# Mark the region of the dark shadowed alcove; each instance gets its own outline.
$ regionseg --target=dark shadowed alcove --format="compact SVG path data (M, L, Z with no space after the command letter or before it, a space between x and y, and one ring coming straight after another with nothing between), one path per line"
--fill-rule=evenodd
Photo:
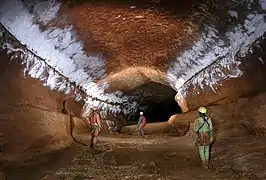
M177 114L182 112L180 107L176 101L175 102L174 96L176 95L176 91L175 91L171 88L165 85L157 83L151 82L140 86L133 90L127 93L131 95L136 96L140 104L134 116L131 116L130 121L137 121L139 116L139 111L143 111L145 116L146 116L148 122L160 122L167 121L172 115Z

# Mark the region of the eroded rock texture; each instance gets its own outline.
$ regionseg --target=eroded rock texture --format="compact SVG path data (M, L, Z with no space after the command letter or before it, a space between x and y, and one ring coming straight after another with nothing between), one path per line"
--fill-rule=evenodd
M221 137L242 136L250 134L251 135L265 135L266 131L265 124L265 106L266 96L265 92L245 97L239 98L233 101L208 107L208 113L213 120L217 135L218 138ZM171 117L168 122L173 126L177 123L185 122L189 122L193 123L196 118L198 117L198 113L196 111L192 111L187 113L178 115Z
M23 164L24 160L27 160L33 156L40 155L69 146L72 141L69 136L69 115L62 113L63 107L63 100L67 98L69 102L68 105L69 113L75 116L80 116L81 109L83 104L74 100L59 92L49 90L48 88L43 86L39 80L24 76L23 69L21 65L21 60L18 56L11 59L14 53L7 55L7 50L0 50L0 81L1 85L0 94L0 125L1 139L0 143L1 151L1 163L8 165L12 162L19 164Z
M247 69L244 58L250 59L252 48L256 47L256 51L260 51L263 47L258 46L257 41L264 34L266 27L264 19L265 13L265 4L263 0L249 1L193 1L180 2L172 1L127 1L123 3L115 1L103 1L99 2L91 1L85 1L73 2L71 7L64 0L62 4L58 1L48 2L27 0L22 2L5 0L1 9L1 23L20 41L64 76L84 89L87 97L85 111L95 104L102 109L110 111L114 114L129 114L136 111L140 103L135 96L124 93L125 91L134 90L148 83L158 83L166 85L178 92L182 100L182 111L186 112L200 105L207 105L228 96L222 93L234 94L234 90L222 90L219 86L229 86L235 82L234 78L245 76ZM35 69L30 69L31 76L39 78L41 73L36 74ZM213 96L213 100L208 100L203 96L207 93ZM261 63L265 62L262 55L256 57ZM245 85L247 89L249 85Z
M176 136L182 136L186 134L188 132L189 128L189 123L185 122L181 123L170 124L167 122L161 122L159 123L150 123L145 126L144 131L145 129L145 134L149 135L152 134L160 134L158 135L166 134ZM137 134L137 126L135 125L129 125L131 126L126 126L122 128L120 132L124 134L128 134L135 135Z
M259 92L263 92L266 88L265 84L266 76L266 64L264 63L266 55L266 42L265 40L266 34L265 34L255 42L249 52L248 56L244 58L239 57L237 60L241 62L240 68L243 73L243 75L237 78L223 80L220 86L217 86L214 92L210 87L203 90L200 86L202 85L193 85L191 82L188 87L189 91L188 95L186 99L188 106L192 110L200 105L212 105L231 102L242 96L251 96L255 95ZM215 70L215 68L219 68L222 71L227 71L222 67L216 66L208 68L205 73L208 73Z
M137 3L135 4L75 3L71 6L57 2L19 1L6 0L0 8L1 31L0 72L0 133L1 163L8 167L12 162L20 165L31 157L44 154L69 146L72 141L70 137L70 115L74 117L74 135L86 134L84 139L88 142L88 130L81 116L87 113L93 104L100 107L103 120L103 131L118 131L134 136L136 132L136 125L126 126L126 115L135 115L140 106L149 106L163 100L173 98L177 91L176 99L184 113L174 115L164 122L147 124L145 128L146 134L164 134L178 136L189 135L190 126L197 116L196 108L203 105L208 107L208 111L214 123L217 143L214 148L214 161L217 167L226 167L220 161L230 164L229 168L245 171L252 166L247 163L255 157L256 153L243 160L236 156L235 148L244 148L244 144L258 146L261 152L264 148L254 136L265 135L266 130L265 111L266 102L265 85L266 76L265 53L265 1L210 1L198 2L192 0L184 4L170 3L164 7L162 2L152 3L153 7ZM266 177L261 167L262 160L250 170L259 178ZM193 152L191 144L188 153L180 154L181 161L188 166L197 167L183 156ZM181 144L176 143L175 152L191 141L186 140ZM229 149L232 154L220 157L226 153L225 145L230 145ZM123 159L125 156L120 148L116 157ZM110 167L104 160L96 173L103 167ZM110 140L111 144L120 145L112 141L121 141L123 137ZM160 150L161 155L173 145L171 141L165 150ZM63 102L67 102L67 115L63 110ZM155 154L151 159L157 158L157 154L150 148L146 148ZM148 120L157 120L158 116L150 116ZM156 109L160 113L164 113L164 109ZM239 139L242 144L233 144ZM247 152L253 153L252 148L248 148ZM122 168L132 171L130 166ZM114 173L106 171L107 176ZM171 15L167 8L174 11ZM181 168L188 168L181 163ZM111 163L116 160L106 160ZM240 138L247 135L246 139ZM112 166L116 171L117 166ZM157 177L155 172L152 177ZM242 149L241 154L246 152ZM101 147L106 151L106 147ZM135 148L134 153L138 153ZM116 177L120 177L119 172Z

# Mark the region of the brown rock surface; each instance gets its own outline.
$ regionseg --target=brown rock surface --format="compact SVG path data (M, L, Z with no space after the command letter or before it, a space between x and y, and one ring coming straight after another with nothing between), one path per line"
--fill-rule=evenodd
M223 86L217 89L216 94L212 90L195 95L194 89L200 89L192 85L187 87L191 93L183 104L183 111L191 110L187 113L171 116L168 122L156 123L148 123L145 129L145 134L160 134L154 138L150 136L146 139L136 139L133 134L137 131L135 125L122 127L121 133L130 134L130 138L125 135L119 135L115 137L103 137L100 141L99 151L90 151L86 148L79 148L71 163L65 163L57 167L55 171L39 177L44 179L63 178L83 179L96 177L102 179L117 179L121 178L136 179L154 179L163 178L174 179L178 178L185 179L201 178L206 179L261 179L266 178L265 165L265 141L263 137L257 137L253 135L265 135L266 129L265 112L266 94L262 93L265 89L265 65L256 60L260 57L265 57L265 52L255 52L243 60L243 77L222 82ZM172 45L189 38L185 31L185 22L166 19L164 15L154 11L144 13L142 9L134 10L117 7L115 12L113 6L86 5L77 6L70 10L71 17L83 39L90 37L90 32L86 30L91 29L92 37L97 43L97 50L106 51L111 58L107 67L108 71L108 81L124 90L136 87L150 81L164 83L165 75L163 71L173 53L177 48ZM68 97L60 93L51 91L44 87L35 79L25 78L22 73L17 58L10 62L4 51L0 53L1 60L0 69L0 143L2 162L6 167L15 161L20 166L33 156L42 155L69 146L72 141L69 136L70 128L70 116L61 113L63 100ZM210 172L206 172L199 168L199 163L193 143L193 137L164 137L163 134L179 136L185 135L189 129L189 125L198 115L195 109L201 105L208 105L208 112L214 123L216 139L213 149L213 168ZM74 135L79 135L81 140L89 141L86 126L81 119L74 117L75 127ZM82 104L70 99L68 105L71 114L79 116ZM94 42L87 42L87 48L92 48ZM126 78L120 78L126 70L129 70ZM265 49L265 41L261 40L262 49ZM140 67L127 68L138 63ZM103 121L105 125L104 130L108 129L108 124ZM127 17L117 17L121 14L127 15ZM144 17L136 17L133 12ZM25 179L31 179L29 173ZM128 86L127 82L131 82L132 86ZM111 123L118 120L110 119ZM115 64L121 64L120 69ZM11 171L8 176L13 176ZM55 163L52 159L50 164ZM95 23L96 18L100 19ZM132 37L131 33L137 36ZM147 16L150 21L146 21Z
M169 59L173 58L178 51L180 52L185 46L184 42L188 43L194 39L193 35L197 35L198 27L195 26L193 30L189 24L187 18L177 19L173 18L167 13L150 9L141 8L145 2L131 2L134 4L139 4L138 8L130 8L130 5L125 4L91 3L78 4L70 8L63 8L61 11L61 15L71 21L77 29L79 36L85 41L85 45L88 51L95 50L107 53L110 58L107 67L107 72L112 74L125 68L133 66L150 67L158 67L163 71L167 66ZM176 6L175 8L178 15L187 17L192 5L188 3L183 3L183 7Z
M204 105L209 105L209 106L217 104L229 103L235 100L240 97L245 96L251 96L256 94L256 93L265 91L266 87L265 83L266 79L266 65L263 61L266 55L266 43L265 39L266 35L265 33L264 36L259 39L257 43L261 48L254 46L248 56L244 58L237 58L241 63L241 68L243 75L237 78L226 79L221 82L221 86L217 86L217 89L215 89L215 92L209 87L204 88L204 92L199 85L193 85L192 83L188 83L187 88L188 86L188 92L186 100L189 109L193 110L197 107ZM209 68L209 72L214 69ZM223 70L223 67L217 67Z
M147 123L144 129L145 134L167 134L177 136L181 136L185 135L189 128L189 123L179 123L171 124L171 125L167 122L160 122L156 123ZM120 133L125 134L137 134L136 128L137 130L137 125L131 125L129 126L125 126L121 129Z
M16 63L16 60L10 61L8 56L6 56L6 52L2 51L0 53L1 58L0 63L0 114L0 133L1 164L8 166L12 162L21 165L27 160L36 156L48 153L69 146L72 142L67 131L69 127L69 116L62 113L63 101L67 97L63 94L58 92L52 91L43 86L41 82L35 79L24 77L23 73L21 70L20 63ZM82 104L70 99L68 108L72 114L80 115Z
M245 134L249 134L262 135L266 133L266 128L265 124L266 122L265 117L266 93L261 93L254 96L240 98L232 102L220 104L213 106L208 107L208 115L211 117L218 136L228 136L226 137L235 136L241 136ZM198 115L197 111L190 111L190 112L182 114L175 115L171 117L168 121L170 125L180 122L188 122L193 123Z
M57 161L47 165L43 165L38 167L29 167L36 169L33 173L26 173L28 170L20 170L7 173L7 178L14 179L18 178L25 180L34 178L46 180L61 179L103 179L114 180L118 179L147 180L159 179L180 180L186 179L190 180L203 179L207 180L222 179L230 179L257 180L266 178L265 161L265 139L262 137L254 137L250 136L244 137L233 137L221 140L215 143L212 149L211 169L207 171L202 168L197 153L196 148L193 142L193 138L188 136L184 137L154 136L148 136L144 139L133 136L119 135L100 136L100 143L96 151L91 151L86 147L78 147L74 155L70 153L64 154L63 158ZM87 136L83 136L83 141L89 140ZM61 156L61 152L57 154Z

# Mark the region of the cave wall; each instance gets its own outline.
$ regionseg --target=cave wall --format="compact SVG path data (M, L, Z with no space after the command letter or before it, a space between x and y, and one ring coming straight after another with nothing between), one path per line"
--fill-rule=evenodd
M182 136L186 134L188 132L189 128L189 123L187 122L178 122L170 124L171 123L165 122L159 122L155 123L149 123L144 127L144 131L146 135L155 134L161 134L161 135L165 134L175 136ZM125 134L137 135L137 130L136 132L137 126L138 125L130 125L122 127L120 133Z
M238 54L247 53L251 44L265 32L266 26L264 19L266 7L263 1L206 1L202 2L194 1L182 3L182 6L173 6L169 4L170 9L175 9L175 13L170 13L161 9L163 13L159 13L156 9L142 8L138 5L132 9L130 5L112 5L106 2L98 4L90 3L74 4L70 9L66 3L34 1L25 1L5 0L0 7L0 16L1 22L18 40L64 75L84 88L89 97L86 103L90 106L97 105L106 110L110 110L114 113L130 113L138 107L138 102L123 94L123 91L151 81L168 85L177 91L181 89L181 94L186 96L188 103L182 102L184 112L200 105L206 105L220 100L225 97L234 96L243 90L238 89L235 93L231 86L235 81L228 81L224 79L239 77L243 72L238 69ZM158 2L160 8L169 3ZM215 86L222 85L226 88L214 87ZM206 73L200 72L207 67ZM105 33L111 29L112 33ZM197 74L204 74L198 78ZM243 82L245 87L250 86ZM122 34L120 29L124 30Z
M243 55L240 51L236 55L228 58L235 63L230 63L228 59L218 61L204 69L198 74L185 83L183 88L176 96L176 101L180 103L182 101L186 110L184 114L179 114L171 117L168 122L173 125L178 122L193 122L198 115L196 109L200 106L208 106L208 113L212 118L219 136L239 136L247 134L246 133L260 135L265 134L265 128L264 111L266 95L265 94L266 87L265 83L266 79L266 65L265 61L266 53L265 51L266 47L266 34L263 30L265 27L263 22L257 30L264 32L263 36L257 39L247 50L247 54ZM235 74L232 72L241 72L240 74L224 79L222 77L227 74Z
M1 158L0 163L5 166L7 166L11 163L16 163L16 165L23 165L26 160L35 156L44 154L67 147L72 143L72 139L69 136L69 115L63 114L62 111L62 104L64 99L69 99L68 108L71 114L79 116L82 108L82 102L78 102L68 97L62 93L50 90L42 84L39 80L24 76L21 60L19 56L13 57L11 61L12 53L8 55L6 50L1 49L0 52L0 129L0 148Z
M235 100L240 97L247 96L251 96L259 92L264 92L266 89L266 65L265 61L266 53L266 43L265 39L266 37L266 33L264 33L263 37L259 38L253 45L249 50L249 54L244 58L237 56L235 61L240 64L239 67L234 65L224 64L229 67L225 67L219 63L215 64L202 72L203 77L195 77L188 82L185 86L186 91L184 99L187 106L189 110L193 110L200 106L211 106L211 105L227 103ZM220 81L219 84L214 87L198 83L193 82L198 78L202 78L207 80L204 82L211 81L215 81L215 76L210 72L217 72L230 73L238 68L239 68L243 74L240 77L230 78Z
M218 138L228 137L235 136L245 136L249 134L252 135L265 135L266 131L266 122L265 118L266 112L265 110L266 106L266 95L265 91L260 93L254 94L250 96L246 97L239 98L233 101L220 104L213 105L208 107L208 114L212 119L215 129L216 134ZM176 115L172 116L169 120L169 124L174 126L177 123L190 122L192 126L194 121L198 116L197 111L189 111L191 112Z

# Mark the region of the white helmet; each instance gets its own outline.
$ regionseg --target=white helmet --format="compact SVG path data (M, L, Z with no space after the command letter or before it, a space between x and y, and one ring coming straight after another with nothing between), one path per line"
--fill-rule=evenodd
M198 112L205 114L207 113L207 109L204 107L200 107L199 109L198 107Z
M143 112L140 112L140 115L143 115Z

